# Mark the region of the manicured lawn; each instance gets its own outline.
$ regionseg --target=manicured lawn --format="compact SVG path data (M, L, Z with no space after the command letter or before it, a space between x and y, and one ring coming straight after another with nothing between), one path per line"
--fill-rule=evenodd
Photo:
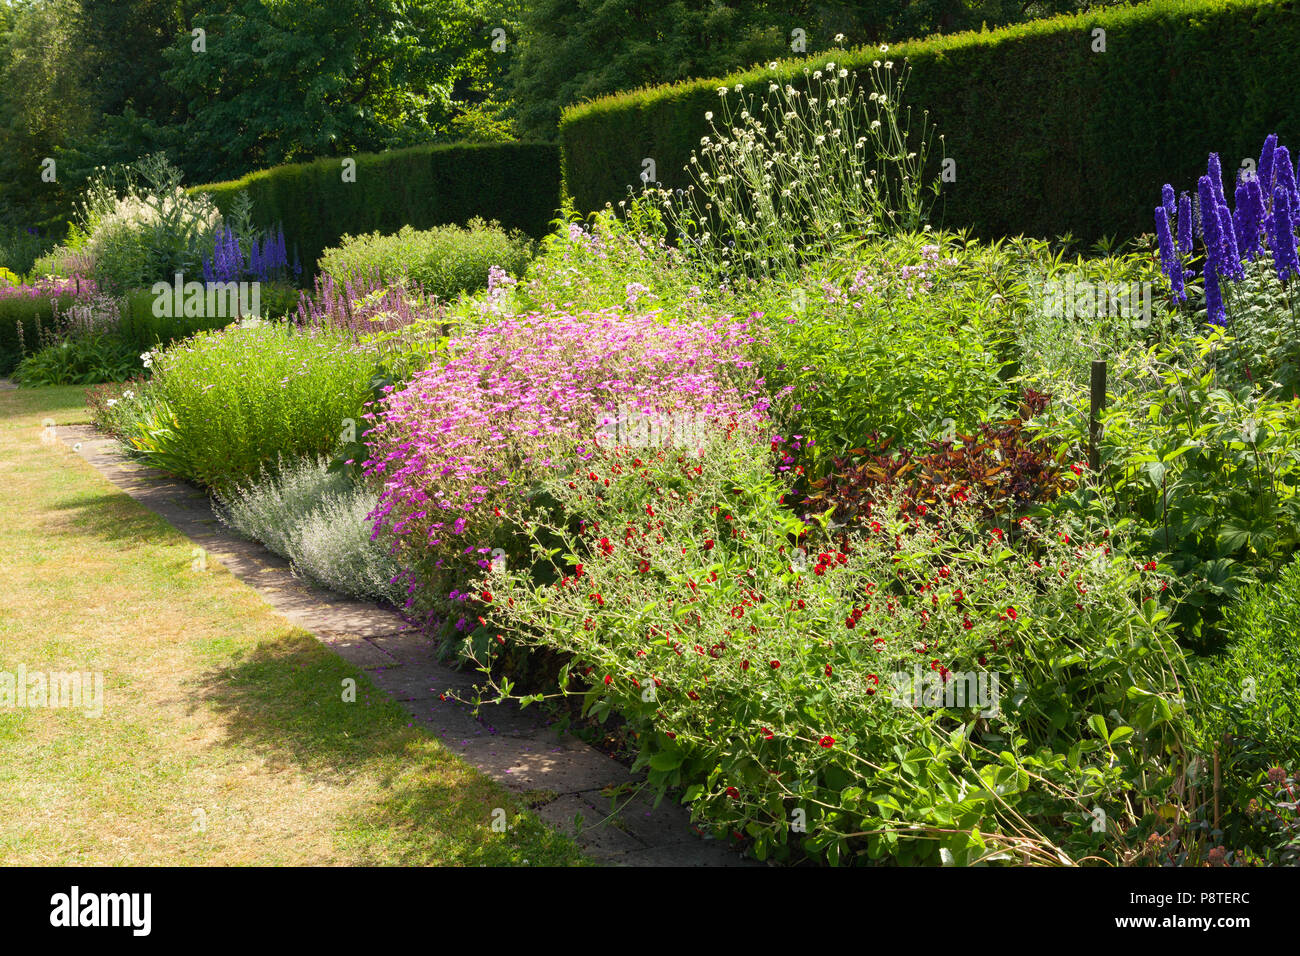
M0 863L32 865L301 864L562 865L587 863L574 843L550 830L493 783L410 723L406 711L373 688L366 677L274 613L258 596L219 566L193 571L190 541L111 485L63 445L41 442L41 421L86 422L80 387L0 391L0 512L5 515L6 546L1 551L0 670L103 672L104 714L90 718L78 709L0 707ZM507 833L492 832L492 810L506 807L511 822ZM343 703L339 687L344 678L356 677L358 703Z

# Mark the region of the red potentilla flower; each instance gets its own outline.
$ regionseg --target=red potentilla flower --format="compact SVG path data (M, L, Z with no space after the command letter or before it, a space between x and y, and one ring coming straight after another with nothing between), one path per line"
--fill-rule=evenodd
M852 629L856 626L856 621L854 617L850 615L850 616L846 618L845 625L847 629Z
M987 663L986 656L979 656L978 662L981 666L985 666Z
M677 735L673 732L666 732L666 736L671 739L676 739Z
M647 573L650 568L649 562L646 560L642 560L639 565L639 569L640 573Z
M773 739L773 733L769 729L765 727L761 727L760 732L764 739L770 740Z
M490 603L493 599L493 595L488 591L484 590L481 594L481 599L485 602Z
M577 564L575 568L574 575L575 578L580 578L583 574L583 564Z
M780 668L780 662L774 659L770 661L770 667L772 670L776 670Z
M964 629L969 630L973 628L974 624L968 616L965 616L962 625Z
M606 675L603 682L607 685L611 684L613 679L611 675Z
M833 747L835 742L835 738L831 736L827 735L822 737L819 741L820 746L826 749L829 749Z
M599 542L599 547L602 552L607 555L612 554L614 549L608 538L602 537Z
M993 528L990 534L999 541L1003 539L1003 533L1002 529L998 528Z
M832 676L833 672L832 665L828 664L825 667L825 675L828 677Z
M703 546L705 551L711 550L714 546L714 539L706 539Z
M726 788L725 792L727 796L734 799L739 798L740 795L738 789L733 786Z
M743 617L744 611L742 606L738 605L732 607L730 612L732 617L737 619Z
M742 659L740 664L742 671L746 671L749 669L750 663L748 659Z
M1007 616L1013 621L1017 619L1018 615L1016 608L1013 606L1007 607Z
M698 694L692 690L693 691L688 691L687 697L693 701L697 701L700 699Z
M873 673L866 676L865 680L869 682L874 686L879 686L879 677Z
M940 578L946 578L950 576L951 572L947 566L944 566L939 569L938 573Z
M1070 467L1073 472L1076 476L1082 476L1082 471L1081 467L1077 464L1071 464Z
M593 593L589 595L589 599L597 603L598 605L603 606L604 603L602 595L598 593Z

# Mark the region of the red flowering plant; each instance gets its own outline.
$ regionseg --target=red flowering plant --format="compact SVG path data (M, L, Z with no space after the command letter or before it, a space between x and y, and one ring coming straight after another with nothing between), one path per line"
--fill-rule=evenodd
M636 736L647 785L661 792L677 787L698 821L725 835L740 835L761 859L809 855L832 863L886 859L902 863L1067 862L1094 855L1123 861L1149 801L1163 796L1182 733L1181 657L1164 632L1156 572L1131 560L1106 529L1027 524L1017 540L1033 542L1032 557L983 525L977 506L941 501L937 521L921 521L893 499L880 502L867 529L836 542L783 507L767 446L736 433L718 436L697 456L665 449L648 456L614 446L583 465L613 478L596 486L553 475L540 483L570 522L517 518L517 527L534 545L534 563L485 575L494 598L482 622L494 654L518 647L562 652L570 658L555 696L580 695L592 717L621 716ZM491 652L478 661L490 673Z

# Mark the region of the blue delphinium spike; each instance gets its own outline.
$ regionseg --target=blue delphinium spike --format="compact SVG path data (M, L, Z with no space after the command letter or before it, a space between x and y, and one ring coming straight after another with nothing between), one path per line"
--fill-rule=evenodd
M1182 262L1175 250L1166 207L1161 205L1154 210L1156 231L1160 251L1162 271L1169 279L1175 299L1180 302L1185 299Z
M1226 204L1223 187L1220 159L1218 153L1210 153L1208 161L1208 172L1214 197L1218 204Z
M1216 210L1219 222L1219 232L1223 246L1222 262L1225 270L1225 276L1238 280L1244 278L1244 269L1242 265L1231 212L1227 204L1220 204Z
M1270 234L1270 243L1273 255L1275 268L1279 281L1286 282L1290 276L1300 274L1300 260L1297 256L1297 252L1291 196L1283 184L1279 183L1274 187L1273 204L1273 228Z
M1277 143L1277 134L1270 134L1266 139L1260 155L1257 171L1257 175L1261 185L1262 193L1266 196L1271 196L1273 184L1273 158Z
M1234 228L1241 257L1248 260L1253 260L1260 250L1261 204L1259 200L1260 192L1258 180L1253 178L1238 181L1235 193L1236 208L1233 215Z
M1178 209L1177 223L1178 239L1178 251L1180 256L1185 258L1191 255L1193 242L1193 217L1191 199L1188 193L1184 191L1181 196Z

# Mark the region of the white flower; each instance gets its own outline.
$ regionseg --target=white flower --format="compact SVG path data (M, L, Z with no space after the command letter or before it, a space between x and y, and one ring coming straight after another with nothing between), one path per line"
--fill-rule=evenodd
M139 355L144 368L151 368L153 359L153 355L152 351L147 351Z
M708 110L705 114L706 121L712 121L713 117L713 112Z
M107 407L113 407L118 403L118 399L108 399L106 403Z
M126 389L122 394L122 398L128 400L134 398L134 393L131 389Z
M888 44L881 44L879 50L882 54L888 51Z
M726 86L722 86L717 89L718 95L724 97L728 93L728 89Z
M845 39L845 35L841 33L836 34L834 39L837 44L843 43Z
M734 92L738 93L742 91L744 87L742 83L737 83L734 87Z

